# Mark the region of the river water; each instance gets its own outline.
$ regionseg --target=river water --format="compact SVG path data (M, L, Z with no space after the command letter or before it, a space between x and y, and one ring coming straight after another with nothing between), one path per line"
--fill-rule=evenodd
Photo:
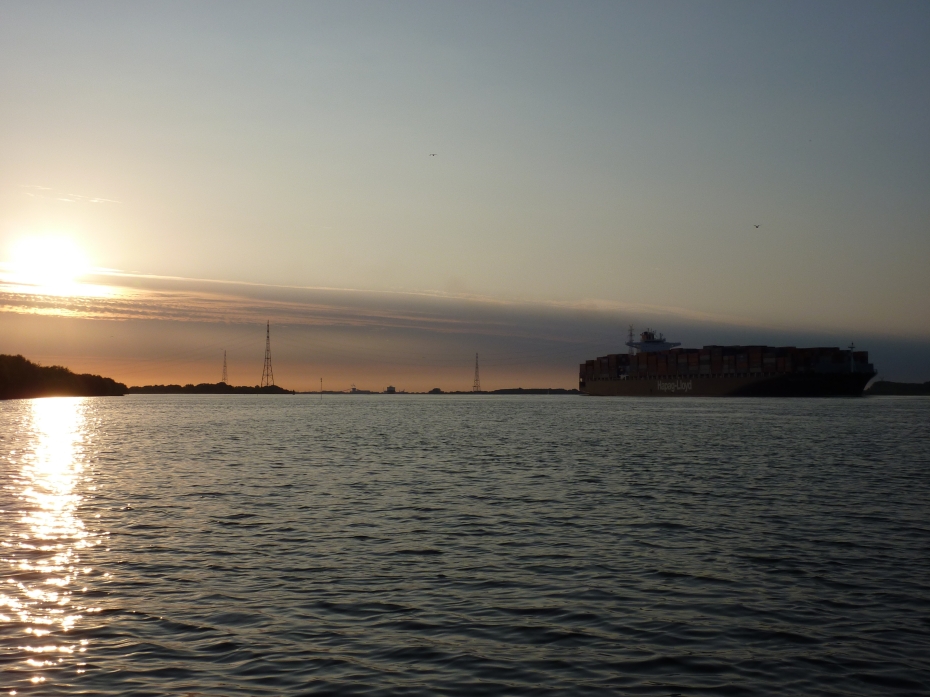
M121 398L23 400L0 403L0 695L576 695L877 695L930 693L930 398L801 400L601 399L564 396L132 396Z

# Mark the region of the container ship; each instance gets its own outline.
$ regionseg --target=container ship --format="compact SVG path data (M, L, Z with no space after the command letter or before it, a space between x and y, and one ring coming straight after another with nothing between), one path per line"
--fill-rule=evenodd
M832 347L805 348L757 346L705 346L699 349L680 348L680 343L667 341L662 335L650 330L641 333L639 341L634 341L631 327L628 354L612 354L587 361L580 365L579 388L582 393L594 396L777 396L794 397L861 396L866 385L876 374L866 351L856 351L852 344L847 351Z

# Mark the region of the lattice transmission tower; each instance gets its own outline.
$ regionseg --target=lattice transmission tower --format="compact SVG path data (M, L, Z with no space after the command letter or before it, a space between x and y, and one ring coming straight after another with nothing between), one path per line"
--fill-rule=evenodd
M479 372L478 353L476 353L475 370L472 392L481 392Z
M224 354L222 374L222 378L221 383L228 383L227 362L226 350L224 350Z
M270 338L270 320L266 327L266 344L264 365L261 384L261 387L271 386L275 385L274 381L271 357Z

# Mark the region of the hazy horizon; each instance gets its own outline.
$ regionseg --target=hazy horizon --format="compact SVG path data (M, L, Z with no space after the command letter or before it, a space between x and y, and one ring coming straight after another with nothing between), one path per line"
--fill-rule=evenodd
M26 292L6 292L4 345L46 364L62 363L79 372L100 373L129 384L218 382L221 374L223 351L227 352L230 383L252 385L261 381L267 320L271 322L272 356L277 384L296 390L317 390L322 376L325 390L347 390L353 383L360 389L382 390L388 385L411 391L471 389L476 351L480 356L482 388L489 389L516 387L577 387L577 364L595 356L623 352L630 323L639 331L651 325L688 348L712 344L754 344L846 347L853 341L877 364L880 379L925 380L930 374L930 342L922 338L813 327L796 328L769 326L743 318L711 315L682 309L600 302L517 302L444 293L373 291L294 287L121 275L90 277L96 297L48 297Z

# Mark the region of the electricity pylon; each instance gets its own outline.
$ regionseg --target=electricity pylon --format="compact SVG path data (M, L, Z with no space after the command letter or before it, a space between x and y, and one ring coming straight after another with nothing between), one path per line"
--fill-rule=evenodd
M224 350L224 354L222 374L222 378L221 383L228 384L227 364L226 350Z
M261 387L272 386L274 385L274 380L272 367L270 343L270 320L266 326L266 344L264 365L261 384Z
M479 373L478 354L476 352L475 371L472 392L481 392Z

